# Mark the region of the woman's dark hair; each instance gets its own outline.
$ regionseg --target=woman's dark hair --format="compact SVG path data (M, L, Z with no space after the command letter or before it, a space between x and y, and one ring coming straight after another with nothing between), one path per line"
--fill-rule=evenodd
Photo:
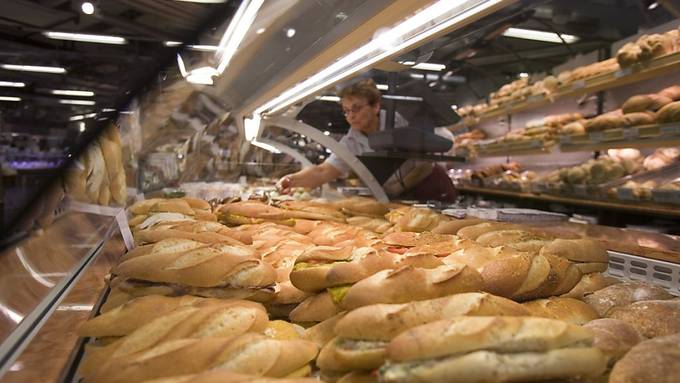
M340 90L338 96L342 98L349 97L358 97L366 99L370 105L374 105L379 102L381 98L381 94L376 85L372 79L363 79L347 86Z

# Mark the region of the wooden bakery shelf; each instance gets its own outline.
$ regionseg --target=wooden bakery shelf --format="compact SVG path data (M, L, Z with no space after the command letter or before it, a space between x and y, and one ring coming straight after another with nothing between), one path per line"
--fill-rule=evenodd
M524 100L507 104L489 111L482 116L468 121L463 120L449 128L455 130L468 126L473 126L496 117L513 114L547 105L561 98L582 95L619 87L675 72L680 70L680 52L674 52L667 55L659 57L645 64L641 64L581 80L575 81L565 86L559 87L557 91L552 95L552 99L548 99L544 95L530 96Z
M600 132L594 132L587 134L560 137L560 150L563 152L590 151L610 149L615 148L656 148L666 146L675 146L680 145L680 123L669 123L671 124L641 126L622 129L613 129Z
M468 186L460 186L456 188L462 192L515 198L519 199L539 201L591 207L626 211L634 213L651 214L666 216L680 217L680 208L672 206L653 203L651 202L622 203L614 201L606 201L564 196L560 196L512 191Z
M551 148L556 144L554 140L547 141L543 140L525 140L527 141L504 142L495 142L487 144L476 144L471 152L468 148L462 148L457 154L467 157L501 157L515 155L536 155L547 154L551 152Z

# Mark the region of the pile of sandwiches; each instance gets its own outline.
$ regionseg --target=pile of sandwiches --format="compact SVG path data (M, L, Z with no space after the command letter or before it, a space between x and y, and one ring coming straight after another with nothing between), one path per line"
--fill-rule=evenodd
M603 274L608 266L608 253L597 241L535 227L474 219L454 219L428 209L382 204L372 199L355 197L338 201L289 201L272 204L261 201L239 201L213 206L202 200L186 198L144 200L130 207L130 224L137 245L111 271L109 295L98 314L79 328L80 336L92 338L79 369L84 382L356 382L523 382L527 381L640 382L670 382L680 374L680 301L662 288L639 282L621 282Z

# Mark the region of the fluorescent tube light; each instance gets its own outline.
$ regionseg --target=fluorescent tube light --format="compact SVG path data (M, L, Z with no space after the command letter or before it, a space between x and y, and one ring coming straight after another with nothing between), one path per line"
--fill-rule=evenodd
M29 72L46 73L62 74L66 73L66 69L61 67L42 66L26 65L2 64L0 64L0 68L8 70Z
M59 100L60 105L61 104L76 105L95 105L95 101L87 100L76 100L66 99L63 99Z
M117 109L109 108L104 108L100 110L102 111L100 112L115 112L116 110Z
M84 132L86 129L86 125L83 121L79 122L78 127L79 125L79 130L80 132Z
M213 52L217 51L220 47L213 45L188 45L188 48L193 50L209 52Z
M411 61L400 62L404 65L412 66L412 69L424 70L435 71L441 71L445 69L446 65L442 64L430 63L423 63L415 64L415 62Z
M371 41L348 54L322 70L254 110L254 114L269 113L275 113L319 91L399 52L415 45L433 35L458 25L466 25L474 16L486 14L515 2L514 0L490 0L468 1L464 3L458 1L440 0L403 21ZM385 39L391 39L388 45Z
M383 95L382 97L386 99L400 100L403 101L423 101L422 97L407 96L395 95Z
M503 34L503 36L517 38L539 41L549 42L554 43L562 43L562 41L557 33L536 30L517 28L508 28ZM572 35L565 34L561 34L562 39L569 44L579 41L579 37Z
M254 140L250 141L251 144L276 154L281 153L280 151L273 146L265 143L260 142L256 140Z
M529 76L529 74L525 72L521 72L519 75L520 78L528 78Z
M382 90L389 90L389 86L386 84L378 84L376 85L377 89Z
M228 0L176 0L174 1L187 2L199 3L212 4L224 3Z
M90 15L94 14L95 10L95 9L94 5L90 2L88 1L86 1L81 4L81 11L85 14Z
M259 115L255 115L251 118L244 118L244 127L245 139L248 141L252 141L256 139L259 132L260 125L261 119Z
M219 63L217 69L221 75L229 64L235 53L255 19L260 8L265 0L243 0L233 17L220 41L217 56Z
M125 38L117 36L102 35L86 34L78 33L58 32L54 32L50 31L48 32L42 32L45 36L51 39L84 42L107 44L113 44L120 45L127 44L127 40Z
M425 77L425 75L424 74L416 73L411 73L408 75L412 78L417 79L424 79Z
M13 87L18 88L25 87L25 83L21 82L16 82L0 81L0 87Z
M95 95L95 93L91 91L68 90L51 90L50 93L55 95L76 96L87 97L91 97Z
M7 101L18 102L22 100L20 97L4 96L0 96L0 101Z
M86 117L83 115L74 115L69 118L69 121L79 121L84 119Z
M342 99L338 96L320 96L316 98L318 99L317 100L323 101L334 102L340 102L341 100Z
M164 45L168 47L173 47L182 45L182 42L176 41L166 41L165 40Z

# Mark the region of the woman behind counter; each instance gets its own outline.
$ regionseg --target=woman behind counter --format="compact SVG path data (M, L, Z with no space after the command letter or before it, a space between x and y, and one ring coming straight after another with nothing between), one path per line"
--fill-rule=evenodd
M344 115L350 126L348 133L339 140L352 153L357 156L367 152L373 152L369 145L368 135L382 129L384 124L380 117L380 108L381 94L371 79L363 79L342 89L339 94ZM315 188L332 181L341 176L346 177L350 170L349 166L333 153L325 162L282 177L277 183L277 189L283 193L289 193L291 188L298 187ZM439 165L433 164L431 173L411 188L406 190L400 197L412 199L427 200L453 201L456 196L456 192L451 181L444 168Z

